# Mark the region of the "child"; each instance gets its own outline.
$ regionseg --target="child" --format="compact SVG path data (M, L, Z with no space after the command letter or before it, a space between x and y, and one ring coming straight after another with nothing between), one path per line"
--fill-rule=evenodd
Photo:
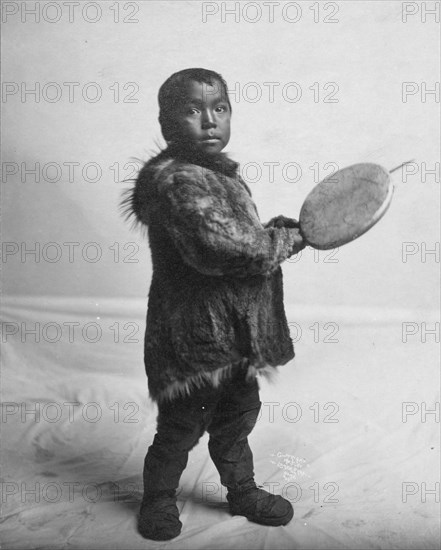
M293 518L293 508L287 500L258 488L254 482L253 459L247 439L256 422L261 405L256 376L288 362L295 356L283 306L283 287L280 263L304 248L297 221L280 216L262 226L248 187L238 174L238 165L221 152L229 141L231 112L226 83L218 73L202 69L188 69L173 74L159 89L160 126L168 147L145 164L123 203L126 214L147 227L153 267L153 274L149 295L144 357L150 396L158 405L157 432L145 458L144 473L144 494L137 528L146 539L167 540L176 537L181 530L175 494L190 451L207 429L209 436L209 453L228 491L227 496L231 513L265 525L285 525Z

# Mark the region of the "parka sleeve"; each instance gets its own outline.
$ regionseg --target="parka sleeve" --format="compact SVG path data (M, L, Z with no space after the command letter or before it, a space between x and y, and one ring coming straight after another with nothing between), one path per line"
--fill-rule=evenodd
M175 246L185 262L203 274L214 276L230 276L242 278L260 274L266 275L274 271L283 261L304 248L303 240L297 228L273 227L264 228L257 218L237 208L233 208L226 192L213 192L208 175L195 176L182 172L173 174L168 183L162 187L160 194L165 226Z

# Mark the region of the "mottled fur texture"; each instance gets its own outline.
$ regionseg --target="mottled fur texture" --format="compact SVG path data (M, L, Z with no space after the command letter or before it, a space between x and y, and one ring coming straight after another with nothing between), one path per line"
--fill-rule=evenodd
M283 284L280 263L293 254L294 229L261 224L249 189L238 174L238 165L222 152L214 157L201 157L169 147L144 165L133 187L127 191L122 205L127 217L147 228L152 259L153 273L149 294L144 356L150 394L153 400L160 401L187 394L206 383L216 386L239 364L246 365L250 376L271 371L295 357L283 304Z

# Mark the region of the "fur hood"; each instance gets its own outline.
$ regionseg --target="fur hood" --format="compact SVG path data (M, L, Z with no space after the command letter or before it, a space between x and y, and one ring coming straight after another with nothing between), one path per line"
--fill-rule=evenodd
M215 386L224 378L228 377L236 364L246 362L251 373L266 371L287 362L295 356L283 306L283 284L280 263L294 253L296 230L285 227L262 226L249 189L238 173L238 165L223 153L209 158L168 148L145 164L132 188L127 191L122 204L125 215L147 230L152 258L153 272L149 294L144 358L151 398L158 401L189 393L207 382Z

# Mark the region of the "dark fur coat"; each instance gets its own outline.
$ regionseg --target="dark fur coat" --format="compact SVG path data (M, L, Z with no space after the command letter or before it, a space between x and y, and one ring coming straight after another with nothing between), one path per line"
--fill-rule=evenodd
M141 170L133 188L129 190L123 204L126 214L147 227L153 267L153 274L149 293L144 356L150 394L153 400L160 401L188 393L207 381L215 386L231 373L234 363L246 359L250 375L284 364L295 356L283 305L283 284L280 263L294 253L296 230L285 227L279 228L261 223L249 189L237 173L238 165L222 153L210 158L182 154L169 148L147 162Z

